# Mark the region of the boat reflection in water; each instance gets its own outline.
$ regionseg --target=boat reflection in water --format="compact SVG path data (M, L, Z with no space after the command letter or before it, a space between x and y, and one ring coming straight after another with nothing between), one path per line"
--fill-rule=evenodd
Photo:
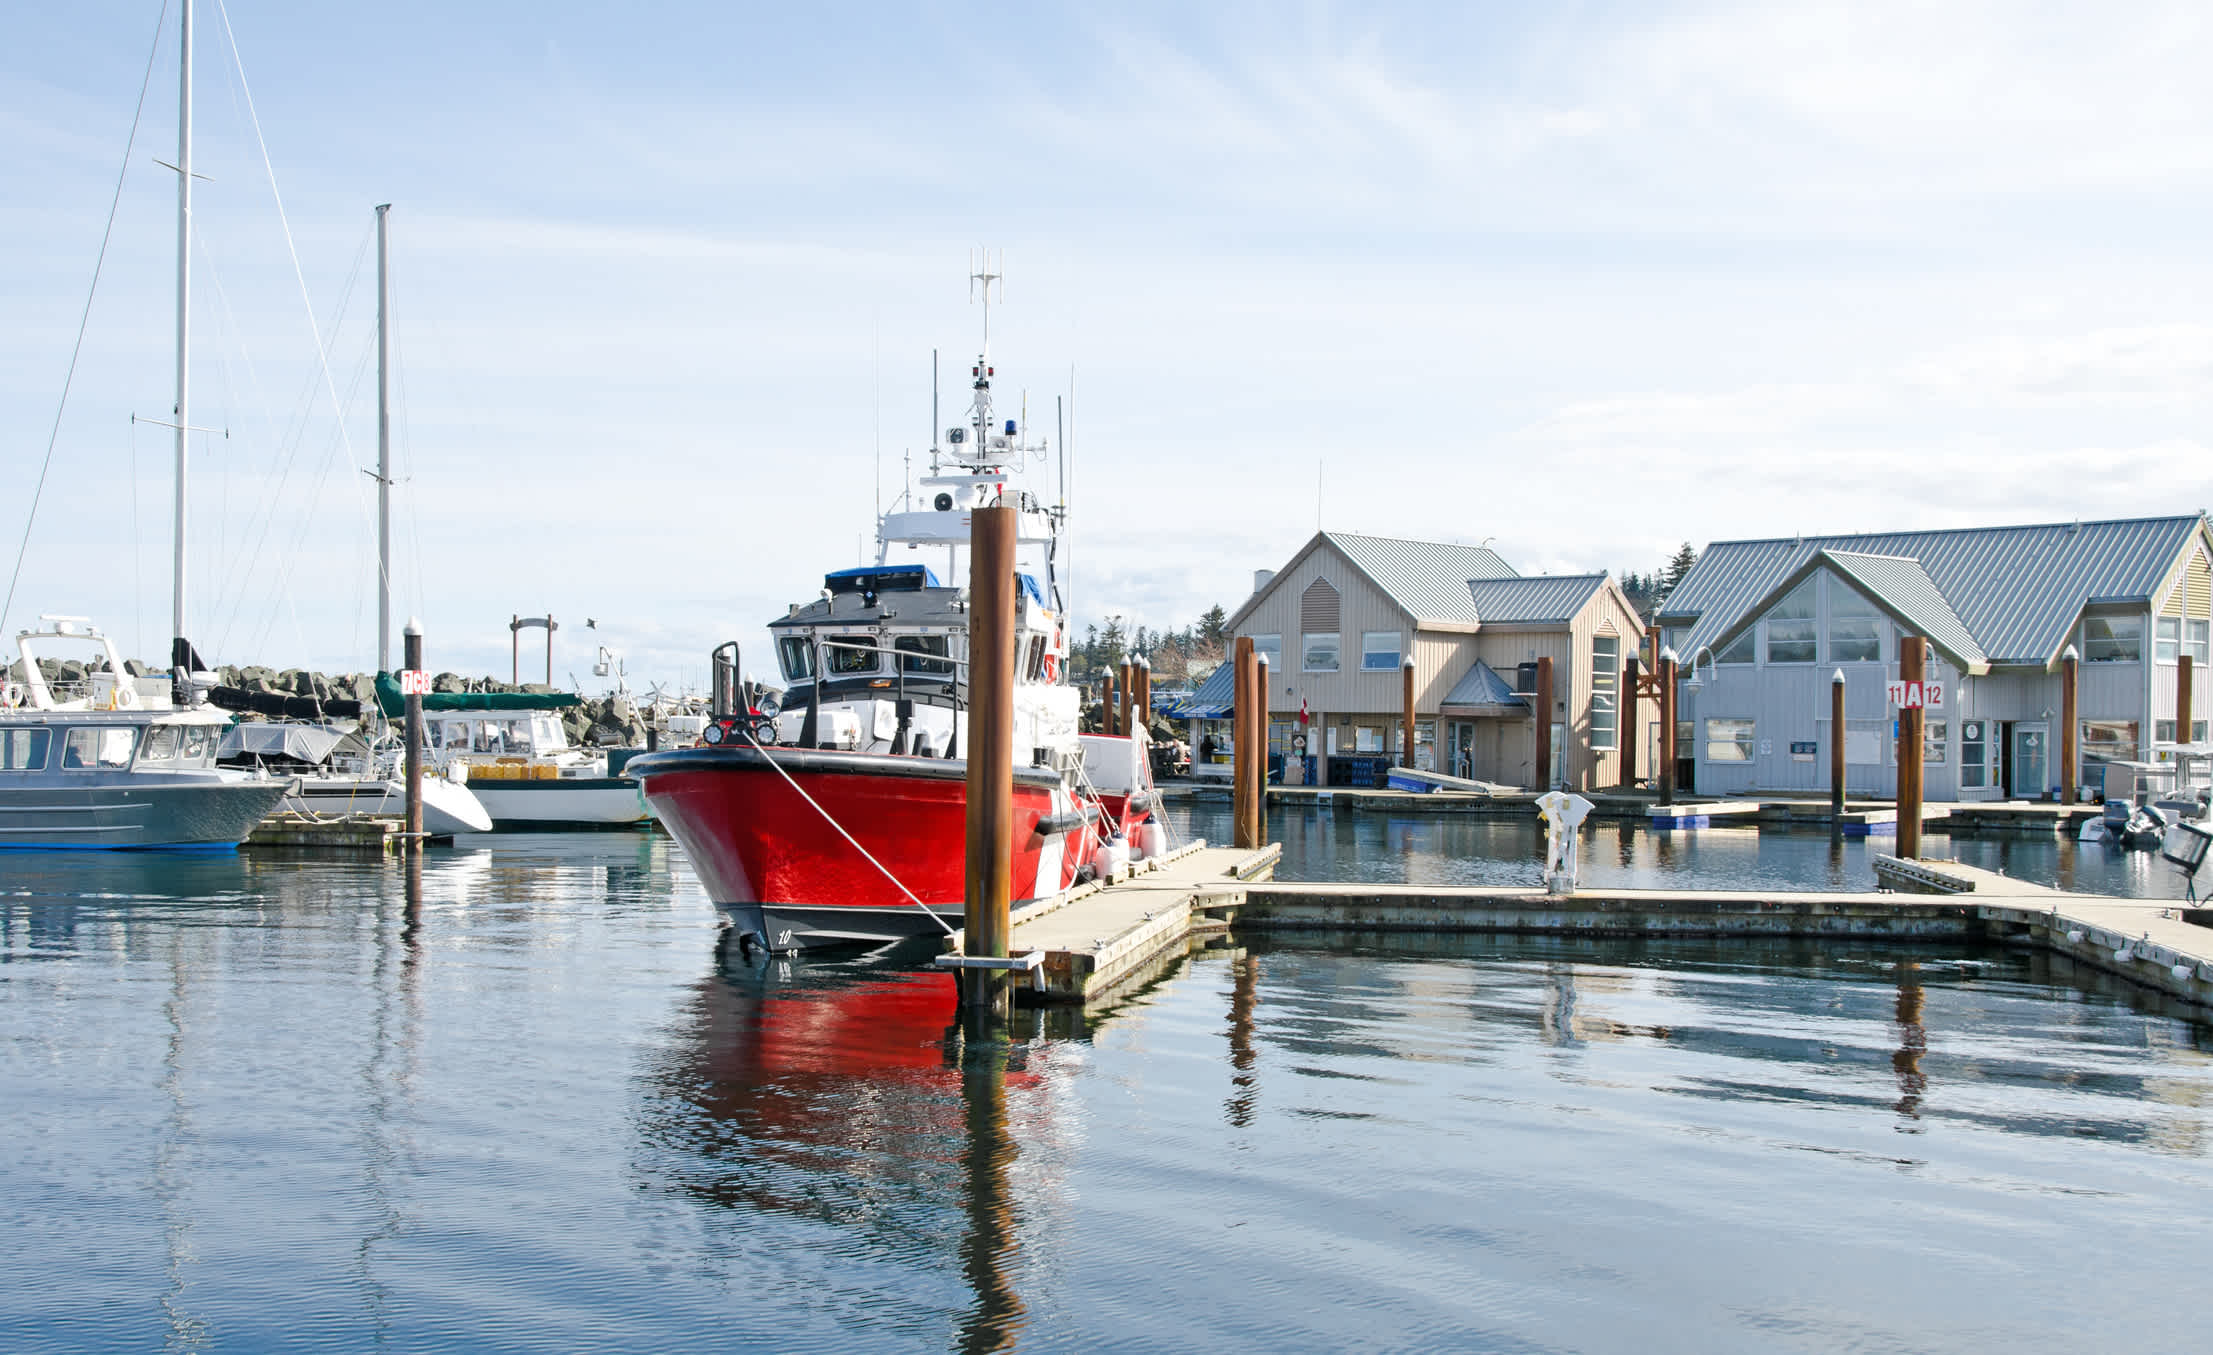
M731 1245L748 1249L775 1235L775 1251L748 1258L747 1280L816 1313L826 1292L839 1293L839 1326L850 1336L859 1311L908 1337L942 1323L949 1349L1012 1349L1027 1317L1016 1283L1023 1226L1054 1205L1061 1149L1050 1102L1063 1043L963 1030L949 976L886 971L882 955L836 964L746 966L734 953L718 973L701 982L679 1021L687 1032L652 1073L641 1132L648 1173L726 1214L708 1221L713 1232L736 1229ZM823 1224L825 1232L749 1226L763 1212ZM850 1304L855 1288L877 1296Z

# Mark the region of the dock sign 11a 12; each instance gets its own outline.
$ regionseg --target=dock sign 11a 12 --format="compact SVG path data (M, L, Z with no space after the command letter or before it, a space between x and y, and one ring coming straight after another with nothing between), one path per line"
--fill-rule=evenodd
M1914 681L1892 680L1887 683L1886 694L1890 705L1900 708L1941 707L1944 703L1944 683L1940 681Z

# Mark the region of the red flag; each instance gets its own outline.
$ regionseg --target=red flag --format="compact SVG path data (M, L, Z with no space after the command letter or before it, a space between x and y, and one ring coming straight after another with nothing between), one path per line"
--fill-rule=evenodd
M1306 698L1302 696L1301 702L1301 706L1298 718L1300 726L1303 728L1308 725L1309 721Z

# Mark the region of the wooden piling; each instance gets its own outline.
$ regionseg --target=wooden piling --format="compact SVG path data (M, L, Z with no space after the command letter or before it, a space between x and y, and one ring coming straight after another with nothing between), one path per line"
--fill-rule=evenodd
M2070 807L2079 800L2079 729L2078 710L2079 688L2079 652L2071 643L2063 652L2061 663L2062 692L2061 697L2061 714L2062 726L2060 743L2062 800Z
M1660 805L1674 804L1677 757L1676 738L1677 658L1672 649L1663 648L1659 654L1658 668L1661 723L1659 745L1660 768L1656 769Z
M1109 736L1116 734L1116 682L1114 673L1110 670L1102 677L1101 698L1100 732Z
M1831 682L1831 740L1829 763L1831 822L1833 829L1841 827L1846 795L1846 756L1845 752L1846 714L1846 678L1839 667L1834 671Z
M1149 731L1152 710L1151 667L1148 658L1141 657L1138 661L1138 679L1135 705L1136 725L1132 732Z
M1249 801L1254 792L1250 768L1250 754L1253 741L1248 727L1255 699L1253 676L1255 653L1251 636L1237 636L1233 647L1232 750L1232 825L1234 846L1249 849L1257 845L1250 836L1251 815Z
M1252 686L1254 698L1250 730L1253 749L1253 770L1249 833L1254 849L1267 843L1268 734L1270 665L1266 654L1256 649L1254 656Z
M2192 717L2193 697L2193 658L2188 652L2178 654L2176 686L2177 699L2176 730L2175 742L2185 744L2193 742L2194 724Z
M1617 702L1619 717L1619 740L1621 772L1619 787L1625 791L1634 790L1637 780L1638 751L1641 744L1639 678L1639 664L1636 654L1632 653L1624 659Z
M1133 722L1136 664L1126 657L1119 666L1121 681L1117 732L1126 737L1132 735L1135 727Z
M1402 663L1402 705L1404 726L1402 765L1411 768L1415 766L1417 745L1416 724L1415 663L1413 657L1407 656Z
M1924 722L1923 709L1918 704L1903 706L1898 710L1896 855L1908 861L1919 858L1923 812ZM1899 675L1910 692L1925 680L1925 639L1917 636L1902 636L1899 641Z
M411 852L421 852L423 842L422 780L423 776L424 730L423 697L411 692L404 697L405 745L405 815L406 849ZM419 622L411 617L403 633L403 668L410 672L421 671L423 664L423 637Z
M969 636L970 684L969 743L967 754L964 954L1005 958L1009 941L1013 836L1013 704L1015 657L1015 590L1016 510L1009 505L976 508L972 513ZM1008 1005L1009 991L1004 970L961 970L961 999L971 1007L1001 1010Z
M1552 656L1545 655L1538 657L1535 694L1536 724L1534 763L1534 788L1541 793L1552 787L1551 738L1554 680Z

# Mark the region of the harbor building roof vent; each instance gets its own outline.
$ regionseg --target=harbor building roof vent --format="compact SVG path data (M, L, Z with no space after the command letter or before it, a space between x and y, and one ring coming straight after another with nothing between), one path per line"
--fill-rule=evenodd
M1253 577L1253 592L1256 596L1271 582L1277 571L1270 569L1255 569Z
M1308 633L1328 633L1339 631L1340 594L1326 579L1317 578L1303 592L1301 604L1301 629Z

